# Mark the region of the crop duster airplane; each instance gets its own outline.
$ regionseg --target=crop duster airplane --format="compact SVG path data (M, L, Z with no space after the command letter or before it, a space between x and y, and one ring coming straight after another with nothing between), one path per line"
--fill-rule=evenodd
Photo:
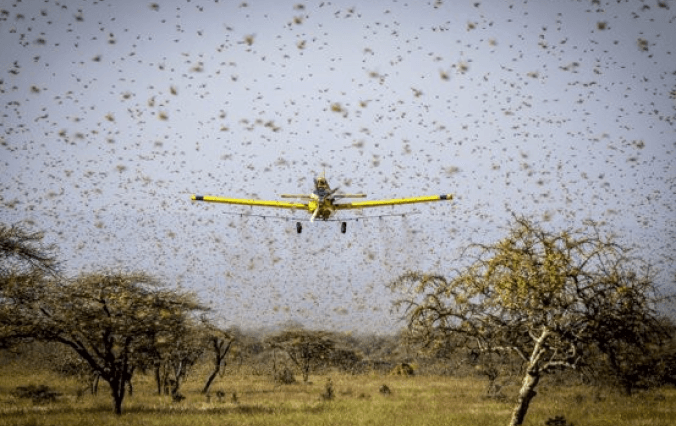
M197 201L252 206L273 207L273 208L305 210L311 214L310 223L318 218L325 221L329 220L334 213L341 210L358 209L396 205L452 200L452 194L447 194L407 198L340 203L336 203L337 200L352 198L365 198L367 194L354 194L338 193L338 188L331 189L325 177L321 176L314 179L314 189L311 194L280 194L281 198L296 199L303 202L272 201L234 198L227 198L215 196L192 195L190 199ZM302 232L302 223L296 222L297 234ZM346 233L346 223L344 220L341 224L341 232ZM358 217L351 220L358 220Z

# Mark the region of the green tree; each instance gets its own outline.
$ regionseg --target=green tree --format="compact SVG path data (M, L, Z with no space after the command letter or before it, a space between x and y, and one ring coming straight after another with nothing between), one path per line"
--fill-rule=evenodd
M29 231L22 225L10 225L0 224L0 296L2 300L0 307L0 348L12 346L18 341L33 338L33 328L30 322L21 322L11 321L10 314L16 314L21 305L33 303L34 295L26 292L9 297L18 288L39 288L46 279L55 277L57 273L57 263L54 253L54 247L44 245L42 241L44 237L43 233Z
M284 331L267 339L268 345L274 349L279 349L285 352L302 373L304 382L308 382L309 374L312 369L320 364L326 363L330 354L334 348L334 343L329 337L328 333L321 331L313 331L301 329L293 329Z
M594 365L590 365L599 384L617 386L629 397L637 389L644 389L660 386L668 382L676 359L676 351L674 347L674 330L667 318L656 336L656 330L645 330L646 334L642 338L631 341L613 339L613 340L602 339L598 345L599 360ZM612 327L612 319L604 318L605 327Z
M144 273L110 273L96 272L81 275L71 280L57 279L43 282L38 286L16 285L2 293L4 298L12 301L7 310L3 309L8 328L18 329L24 334L40 340L59 342L71 348L90 365L91 369L110 385L115 413L121 414L126 385L130 384L135 369L147 366L158 347L177 340L187 329L185 325L191 317L192 313L203 309L194 299L192 295L160 288L156 279Z
M578 232L553 233L545 231L528 219L517 217L508 237L494 244L473 244L464 251L463 258L469 260L468 265L455 270L448 278L439 274L405 273L390 284L391 288L406 295L394 305L405 310L410 331L430 348L452 336L482 352L513 352L525 363L525 372L510 425L522 424L541 377L554 369L576 368L584 364L586 349L595 348L611 356L617 356L623 345L639 346L661 341L665 336L656 306L660 299L650 269L609 238L604 238L592 224Z
M155 376L159 395L164 388L165 394L169 393L175 398L180 398L180 387L187 377L193 367L208 348L205 344L205 328L196 321L189 319L177 325L172 335L155 344L153 348L154 352L153 364L155 368Z

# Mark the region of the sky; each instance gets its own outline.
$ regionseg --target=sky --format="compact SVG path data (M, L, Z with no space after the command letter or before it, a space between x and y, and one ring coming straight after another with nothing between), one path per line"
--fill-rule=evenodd
M578 229L590 218L658 268L657 283L669 290L675 285L676 195L676 3L670 0L409 1L168 0L164 1L0 0L0 222L20 223L45 232L45 242L54 244L67 274L98 270L143 270L159 276L168 286L193 291L229 326L268 327L295 322L316 329L391 332L402 326L386 284L409 269L450 274L462 248L473 242L493 242L506 235L514 214L532 218L548 230ZM405 217L370 218L350 223L344 235L336 222L306 224L297 235L294 221L246 216L260 213L294 218L298 213L191 202L190 194L276 199L283 193L309 193L313 178L324 171L331 186L349 192L365 192L372 199L452 193L453 202L368 210L365 215L419 212ZM361 212L340 212L348 218Z

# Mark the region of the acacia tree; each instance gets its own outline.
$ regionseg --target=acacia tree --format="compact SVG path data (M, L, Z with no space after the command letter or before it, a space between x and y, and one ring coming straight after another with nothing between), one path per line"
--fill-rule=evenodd
M233 330L223 330L205 320L203 323L204 344L210 348L210 352L213 356L213 370L209 375L205 384L201 392L206 395L219 372L226 366L226 358L233 344L236 340L237 333Z
M135 369L147 366L158 345L175 340L186 330L185 326L192 312L203 309L190 294L181 294L171 290L161 289L156 279L144 273L97 273L82 274L73 280L54 280L43 282L38 286L16 285L2 293L4 298L12 302L3 319L8 320L7 327L21 330L25 334L41 340L60 342L71 348L90 365L91 369L110 385L115 413L121 414L126 385L130 384Z
M638 348L653 342L659 343L665 336L656 307L659 298L650 269L609 238L603 237L591 223L584 231L555 233L545 231L526 218L517 218L507 238L490 245L473 244L464 251L464 257L470 260L469 265L455 270L450 277L409 271L393 281L389 287L406 295L394 305L405 310L409 330L430 348L452 336L485 353L510 351L518 355L525 365L525 372L510 425L522 424L541 377L554 369L569 368L575 369L584 363L587 350L594 349L619 358L623 344Z
M184 321L175 329L173 334L154 345L154 357L153 361L158 394L164 389L165 393L169 393L175 398L181 398L179 391L180 387L197 361L207 349L204 344L204 330L198 325L192 321Z
M301 329L287 330L280 333L267 339L268 345L274 349L279 349L285 352L296 366L300 369L305 383L307 383L311 369L321 363L325 362L334 348L334 343L329 337L327 333L322 331L312 331Z
M31 324L13 321L10 328L11 313L13 315L22 303L32 303L34 296L30 294L23 294L20 300L7 296L13 293L15 288L24 288L39 287L44 280L57 275L57 263L54 254L54 247L44 245L42 242L44 235L38 232L31 232L21 225L10 225L0 224L0 301L0 347L8 347L20 340L33 337Z
M0 278L7 279L10 275L33 272L37 271L52 274L56 272L57 262L53 254L54 246L45 246L42 242L45 234L38 232L30 232L21 225L11 225L0 224Z

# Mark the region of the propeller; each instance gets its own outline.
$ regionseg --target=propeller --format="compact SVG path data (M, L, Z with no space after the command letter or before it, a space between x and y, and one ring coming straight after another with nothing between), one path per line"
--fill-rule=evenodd
M335 187L337 188L328 191L324 197L324 198L329 197L330 197L331 200L336 199L332 196L339 190L339 187Z
M314 222L325 200L329 200L332 202L339 199L346 198L365 198L367 194L354 194L338 193L340 187L338 187L331 189L324 178L319 182L319 178L314 178L315 190L310 195L300 194L281 194L280 198L293 198L305 200L317 200L318 206L312 213L310 222Z

